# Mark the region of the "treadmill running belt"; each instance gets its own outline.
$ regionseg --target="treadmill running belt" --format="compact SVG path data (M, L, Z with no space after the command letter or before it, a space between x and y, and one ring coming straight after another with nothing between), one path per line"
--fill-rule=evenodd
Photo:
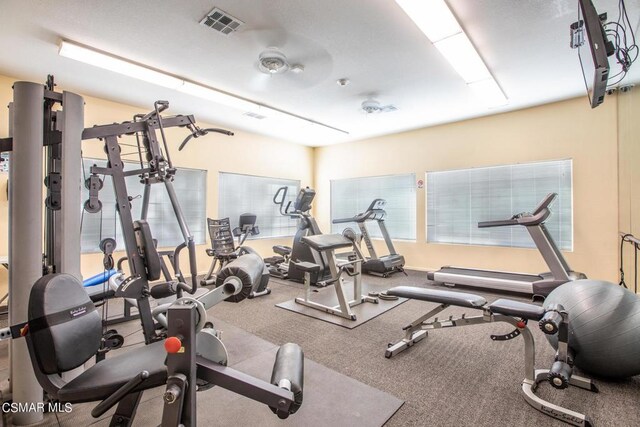
M484 270L467 269L463 268L449 267L445 267L434 273L437 275L438 273L447 274L451 274L481 277L493 278L505 280L510 280L524 282L534 282L542 279L542 276L518 273L514 273Z

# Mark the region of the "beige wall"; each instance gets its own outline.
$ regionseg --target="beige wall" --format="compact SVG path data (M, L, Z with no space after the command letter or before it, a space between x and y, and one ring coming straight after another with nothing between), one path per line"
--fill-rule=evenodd
M557 159L572 158L574 167L574 251L565 254L572 267L594 277L617 281L617 232L623 228L624 218L618 208L618 127L622 136L625 131L629 142L638 134L637 93L635 98L620 96L620 115L616 98L609 98L599 109L591 110L585 99L581 98L513 112L340 145L312 149L241 131L231 138L216 135L191 142L187 150L178 153L176 149L185 132L173 128L169 133L175 165L208 170L207 215L217 217L218 171L300 179L303 185L315 185L318 194L314 210L321 229L329 231L330 179L414 172L419 179L428 171L433 171ZM530 272L545 271L545 265L535 250L425 243L425 191L419 188L417 195L417 241L396 243L397 250L406 256L408 267L431 269L447 264ZM148 110L151 106L133 107L86 96L85 122L87 126L129 119L135 113ZM0 255L6 254L7 201L5 196L6 176L0 175ZM82 270L87 276L100 270L100 255L84 255ZM17 79L0 76L0 105L6 105L11 98L11 83ZM264 239L251 243L263 255L269 254L274 243L288 243L290 239ZM97 141L84 141L84 157L103 157L101 144ZM206 270L209 261L203 247L199 247L199 270ZM7 135L6 120L0 114L0 135ZM635 206L640 210L640 191L636 191ZM0 269L0 284L6 283L6 273ZM631 177L620 177L630 183ZM624 190L621 183L621 204Z
M636 90L618 95L619 163L619 232L624 233L631 233L640 239L640 185L640 144L638 143L640 134L640 91ZM624 244L623 257L626 283L629 288L633 288L634 282L634 251L632 245Z
M318 148L315 157L317 201L315 210L320 227L324 230L330 230L330 179L405 173L415 173L417 178L424 178L424 172L569 158L573 159L574 218L574 251L565 255L573 269L584 272L590 277L616 281L617 273L616 237L618 226L617 155L617 111L615 99L610 99L597 109L591 110L586 99L580 98L523 110L407 132L351 143ZM424 269L434 269L446 264L536 273L547 270L544 262L534 249L507 248L425 243L425 189L417 189L417 240L413 242L396 242L396 250L405 256L409 267Z
M178 152L177 147L188 133L183 129L167 129L167 135L173 162L178 167L188 167L208 170L207 179L207 216L216 218L218 207L218 171L295 179L300 180L303 185L313 185L313 149L295 144L279 141L275 139L233 129L235 136L229 137L215 134L191 141L185 150ZM151 110L152 106L135 107L112 102L84 95L85 104L85 126L130 120L134 114ZM7 254L7 202L5 194L7 174L0 174L0 256ZM82 256L82 272L86 277L101 271L101 253ZM259 239L251 243L253 247L265 256L272 253L271 248L274 244L289 244L291 239ZM83 156L90 158L104 158L101 141L96 140L83 141ZM0 76L0 105L7 105L12 98L11 84L18 79ZM197 248L199 270L206 272L210 259L204 251L208 244ZM0 114L0 135L7 136L6 111ZM6 273L0 270L0 285L6 283ZM199 122L200 127L218 127L214 124Z

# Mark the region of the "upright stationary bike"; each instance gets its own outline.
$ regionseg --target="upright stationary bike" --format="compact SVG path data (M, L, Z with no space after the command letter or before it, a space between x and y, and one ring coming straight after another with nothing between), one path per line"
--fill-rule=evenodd
M305 272L295 265L299 262L310 262L320 267L312 273L310 278L312 286L325 287L326 281L332 277L328 266L329 262L325 254L313 250L307 245L302 242L302 237L322 234L315 219L311 216L310 212L316 191L308 187L302 188L293 204L290 200L285 207L284 205L289 187L284 186L278 189L273 199L274 203L278 205L281 215L299 220L298 227L291 246L276 245L272 248L277 255L266 259L271 276L301 282L305 281Z

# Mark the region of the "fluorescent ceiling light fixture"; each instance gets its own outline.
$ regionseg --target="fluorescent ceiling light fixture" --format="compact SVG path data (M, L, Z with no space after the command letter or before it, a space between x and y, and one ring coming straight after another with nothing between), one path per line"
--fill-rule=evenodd
M487 78L487 79L470 83L468 85L476 95L481 99L483 103L489 107L499 107L508 104L508 100L502 90L493 78Z
M59 48L59 55L95 66L101 68L164 87L174 89L182 86L184 80L133 63L74 43L66 41L62 41Z
M223 105L241 110L247 112L256 112L259 108L258 104L213 89L199 84L184 81L184 84L177 88L178 91Z
M462 78L475 91L484 93L485 102L491 100L490 106L504 105L508 102L504 93L500 88L486 65L444 0L395 0L398 4L428 38Z
M456 34L462 32L462 29L447 5L444 0L395 0L399 5L418 27L433 43Z
M462 32L434 43L435 46L461 77L463 78L466 83L470 83L491 78L491 74L465 33Z
M246 112L259 113L262 109L267 117L276 118L298 126L302 124L315 124L347 135L346 131L296 115L273 109L245 99L196 83L191 82L141 65L136 64L124 59L64 40L60 43L59 52L61 56L69 58L150 83L179 91L183 93Z

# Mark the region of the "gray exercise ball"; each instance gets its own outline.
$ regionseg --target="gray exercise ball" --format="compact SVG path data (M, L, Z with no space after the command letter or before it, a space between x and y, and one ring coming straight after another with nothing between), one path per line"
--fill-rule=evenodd
M586 372L606 378L623 378L640 374L640 298L632 292L622 287L608 282L596 280L577 280L562 285L551 292L546 299L544 305L560 304L567 310L569 317L569 346L575 353L575 365ZM557 336L547 336L552 347L557 348Z

